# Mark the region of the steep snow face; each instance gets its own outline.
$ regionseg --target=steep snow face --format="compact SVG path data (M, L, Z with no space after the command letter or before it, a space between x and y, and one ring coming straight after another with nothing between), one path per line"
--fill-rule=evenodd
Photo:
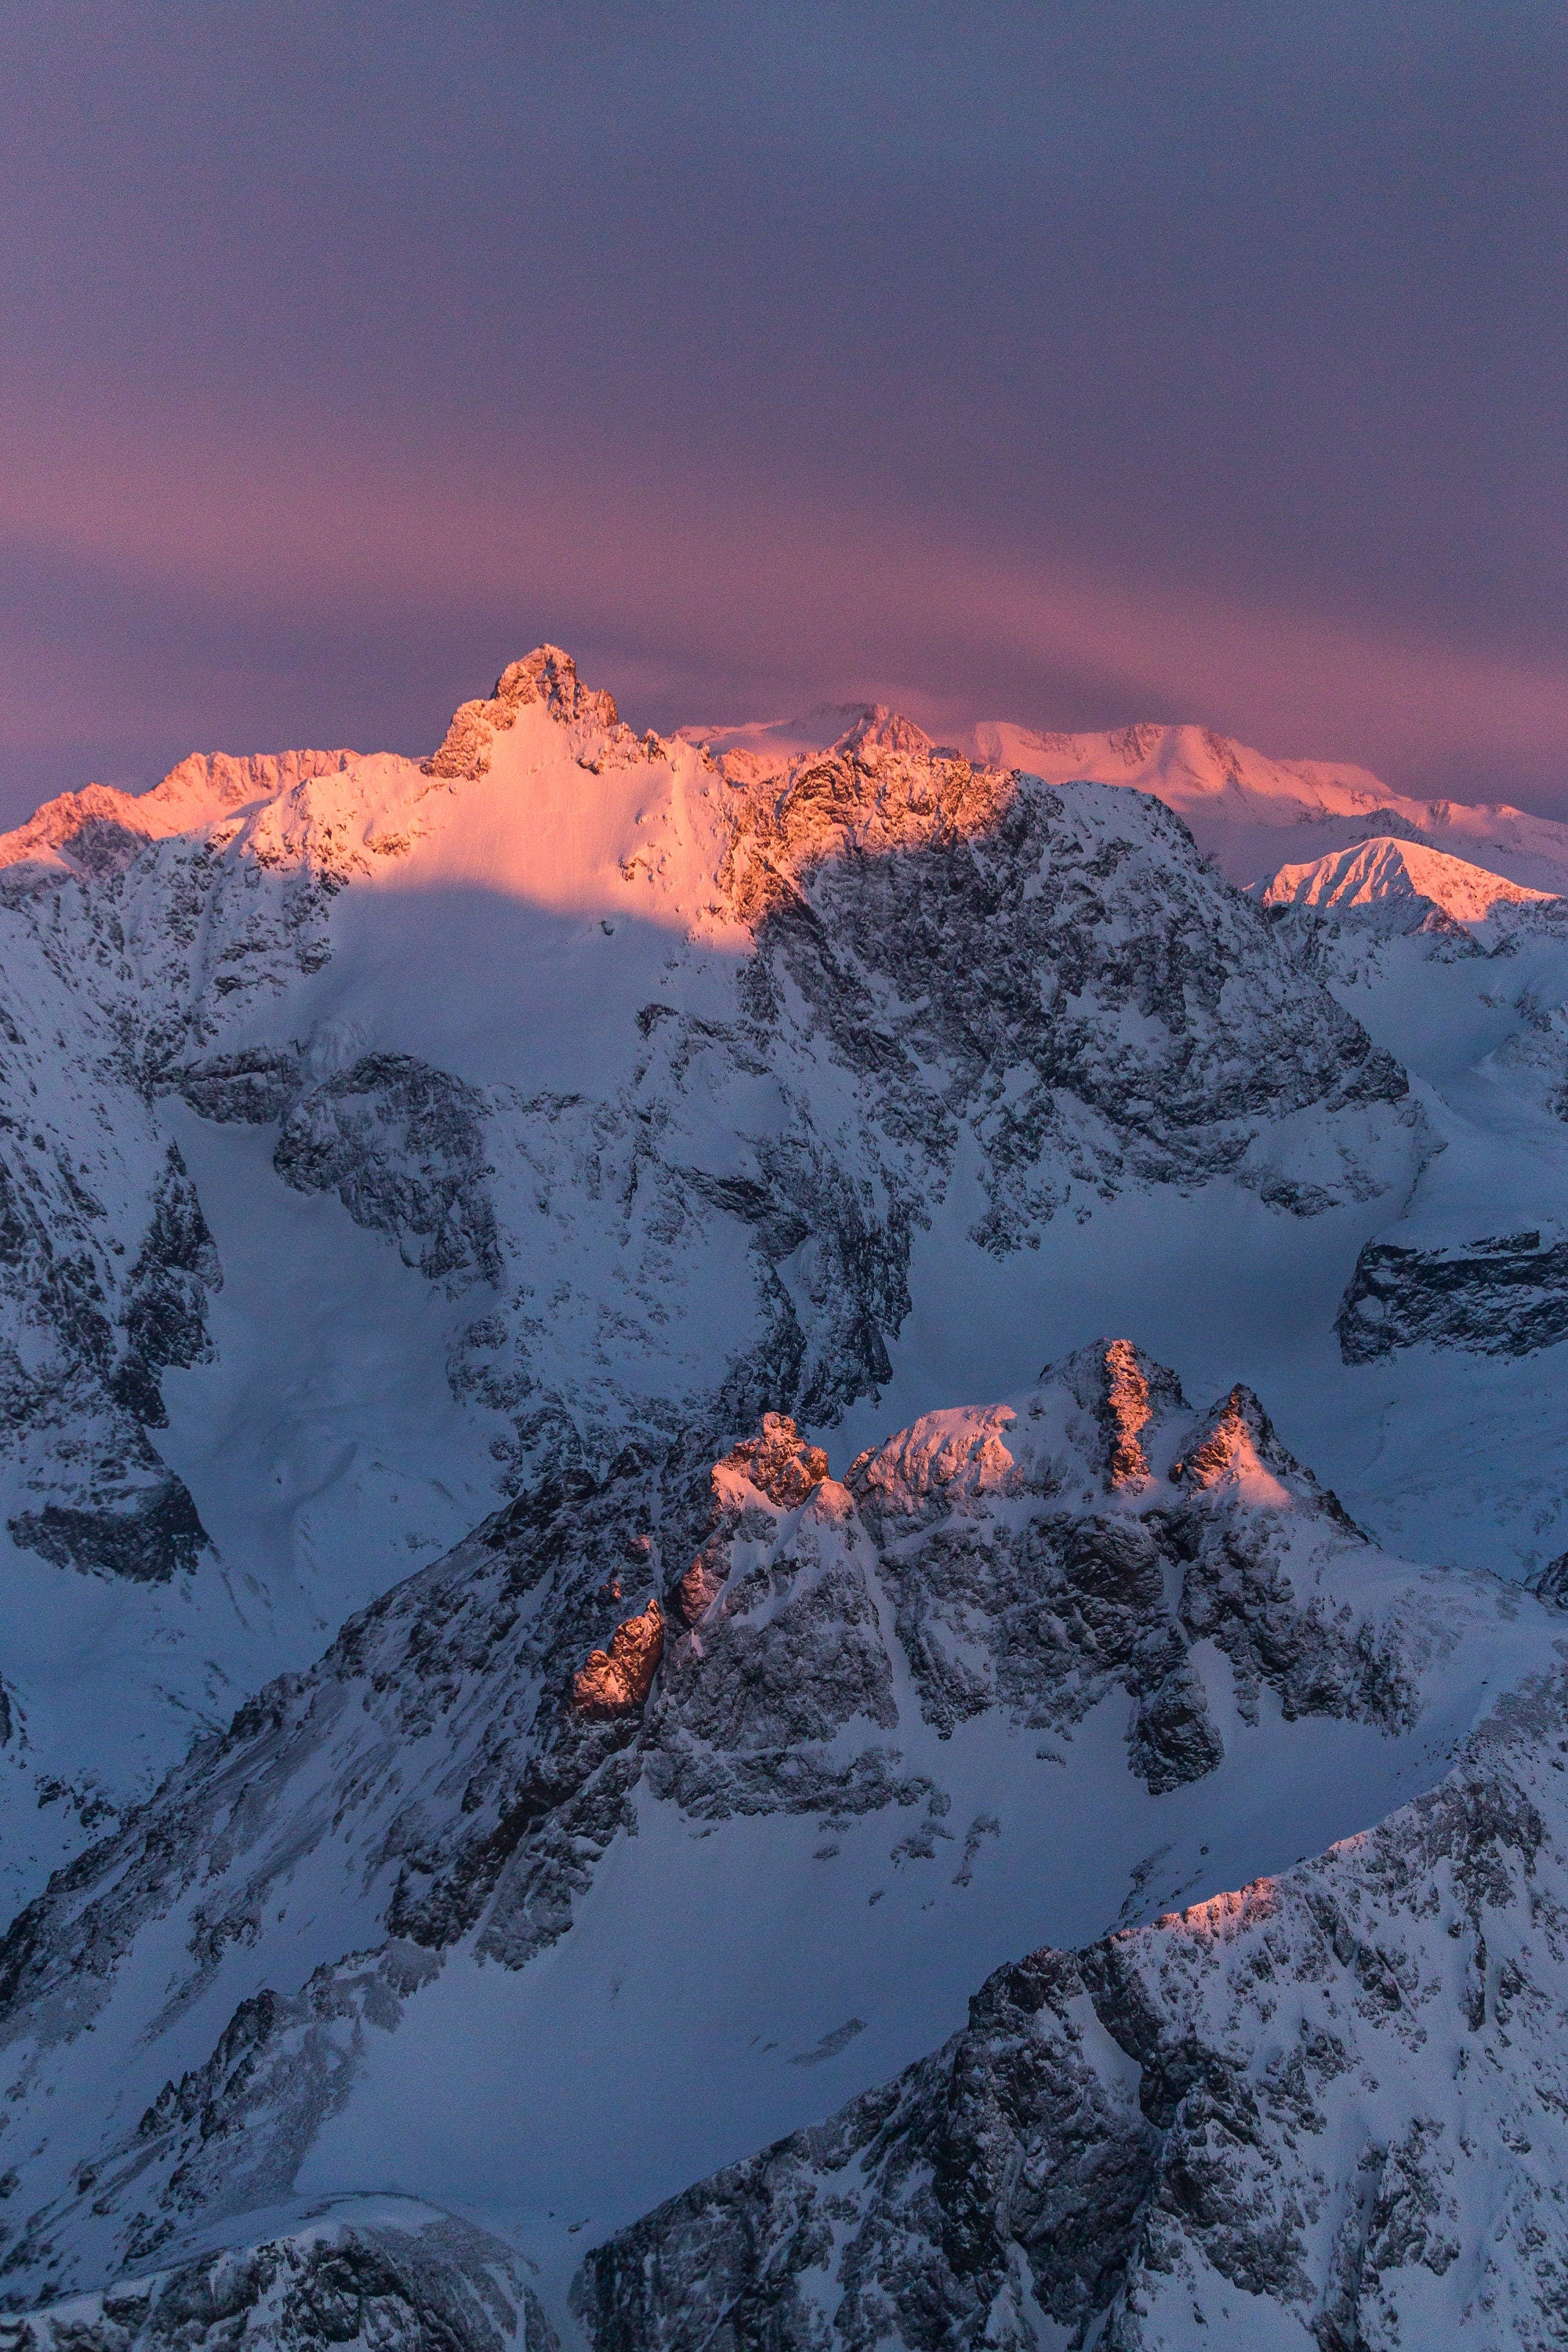
M1309 865L1284 866L1257 892L1263 905L1320 908L1373 908L1396 905L1422 917L1433 910L1459 925L1485 924L1500 908L1556 906L1554 894L1531 889L1463 860L1391 837L1375 837L1351 850L1331 854Z
M1088 779L1153 793L1183 817L1200 844L1236 882L1247 886L1289 860L1310 861L1375 836L1398 837L1491 869L1522 885L1553 893L1568 891L1568 825L1508 806L1415 799L1392 792L1370 772L1348 763L1277 760L1196 726L1136 725L1108 735L1045 733L1006 722L981 721L958 730L952 739L973 757L1038 774L1053 783Z
M175 1771L152 1803L21 1916L0 1948L9 2235L0 2273L13 2305L175 2257L194 2231L261 2237L240 2218L287 2200L390 2185L503 2225L536 2253L553 2293L586 2225L614 2229L710 2166L737 2157L917 2056L957 2021L967 1985L1040 1937L1072 1942L1311 1851L1426 1788L1495 1697L1551 1661L1559 1620L1499 1580L1414 1570L1377 1551L1285 1449L1245 1389L1195 1414L1171 1373L1121 1340L1079 1352L1011 1404L933 1413L861 1457L843 1482L782 1418L685 1482L646 1455L522 1499L349 1624L316 1668L271 1686Z
M1046 1949L994 1975L972 2002L968 2026L931 2057L831 2118L697 2186L589 2256L575 2297L595 2352L672 2352L764 2339L784 2352L994 2345L1012 2352L1111 2344L1137 2352L1334 2347L1557 2347L1568 2307L1561 2212L1568 2156L1568 2068L1561 2040L1568 1866L1564 1672L1544 1655L1538 1678L1503 1698L1434 1790L1317 1859L1073 1952Z

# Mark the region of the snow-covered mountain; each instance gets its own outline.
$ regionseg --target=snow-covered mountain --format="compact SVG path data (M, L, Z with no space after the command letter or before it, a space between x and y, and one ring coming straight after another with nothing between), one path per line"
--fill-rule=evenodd
M1072 1951L1045 1948L994 1973L973 1999L967 2024L931 2056L813 2126L694 2187L590 2254L575 2297L595 2352L678 2352L763 2342L787 2352L881 2347L1126 2347L1126 2352L1201 2352L1221 2347L1515 2347L1539 2352L1562 2344L1567 2292L1561 2215L1568 2148L1561 1930L1568 1885L1563 1674L1542 1674L1501 1702L1433 1791L1310 1861Z
M1361 771L1271 761L1191 729L1056 739L977 725L942 743L880 705L833 706L789 725L637 735L558 649L542 646L458 713L433 755L195 756L142 797L89 787L1 840L0 1864L18 1909L0 1945L0 2284L18 2352L356 2342L529 2347L1220 2343L1553 2342L1550 2235L1552 2004L1568 2002L1552 1923L1563 1635L1568 1179L1568 827L1391 795Z
M492 698L465 706L429 761L306 751L270 761L190 760L144 800L94 790L54 804L0 845L14 1034L8 1375L0 1466L23 1631L0 1615L0 1664L24 1729L9 1750L30 1826L5 1858L24 1893L74 1834L64 1800L40 1839L33 1796L49 1786L100 1819L253 1686L549 1465L600 1470L634 1433L704 1454L772 1408L826 1424L889 1382L921 1236L979 1282L1121 1202L1238 1191L1271 1226L1364 1209L1406 1188L1426 1140L1404 1076L1198 856L1156 802L1042 784L862 736L760 782L734 782L691 744L637 735L549 647L510 667ZM70 1631L51 1658L37 1629L63 1580Z
M1331 854L1309 865L1283 865L1258 893L1265 906L1396 910L1413 925L1434 926L1434 918L1460 927L1487 923L1500 912L1556 906L1556 895L1529 888L1482 867L1394 836L1372 837L1353 849Z

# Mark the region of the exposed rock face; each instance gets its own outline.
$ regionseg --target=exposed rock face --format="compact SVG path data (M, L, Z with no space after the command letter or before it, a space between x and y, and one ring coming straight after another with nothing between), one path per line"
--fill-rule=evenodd
M812 1817L827 1834L875 1814L914 1816L900 1848L914 1855L950 1837L944 1758L960 1727L982 1717L1067 1741L1098 1706L1124 1709L1126 1769L1154 1794L1203 1780L1225 1754L1202 1661L1218 1655L1242 1720L1319 1716L1398 1731L1421 1718L1424 1672L1451 1646L1446 1607L1484 1648L1503 1602L1458 1580L1442 1595L1373 1550L1281 1445L1245 1390L1194 1415L1170 1373L1122 1341L1080 1351L1017 1404L931 1414L858 1461L843 1485L781 1416L700 1475L633 1452L599 1482L576 1473L520 1499L451 1556L350 1622L315 1671L275 1684L194 1753L123 1830L61 1874L0 1942L0 2032L29 2121L1 2274L14 2298L153 2259L203 2214L274 2205L360 2075L366 2036L393 2032L458 1946L514 1969L564 1937L605 1854L650 1805L699 1827L744 1816ZM625 1616L625 1579L654 1574L679 1599ZM958 1883L996 1822L976 1817L967 1832ZM193 2053L187 2017L227 2018ZM95 2094L74 2074L90 2026ZM69 2104L48 2098L62 2068L79 2084Z
M531 703L542 703L552 717L567 721L582 719L611 730L619 727L615 701L608 693L586 688L579 679L572 656L548 645L509 665L498 680L490 698L466 703L457 711L440 748L423 766L425 774L440 780L473 780L489 772L493 737L514 727L519 711Z
M1366 1362L1403 1347L1425 1343L1488 1354L1521 1355L1554 1344L1568 1333L1568 1242L1555 1230L1538 1228L1423 1249L1389 1241L1370 1242L1363 1250L1335 1323L1342 1356L1348 1363Z
M573 1708L586 1720L605 1719L633 1714L646 1700L664 1651L664 1618L656 1596L645 1611L617 1625L608 1651L595 1650L574 1681L572 1698Z
M931 2057L832 2118L689 2190L588 2256L575 2296L595 2352L681 2352L765 2343L784 2352L1064 2347L1256 2347L1560 2346L1568 2300L1559 2212L1568 2147L1568 2069L1558 2032L1568 1879L1564 1690L1558 1674L1507 1701L1434 1792L1315 1862L1075 1953L1044 1951L994 1976L972 2002L969 2027Z
M395 1235L407 1262L453 1290L501 1278L503 1265L493 1206L485 1183L494 1171L485 1161L485 1101L481 1090L405 1055L371 1055L283 1102L272 1097L267 1108L283 1119L273 1163L285 1181L300 1191L334 1190L356 1222ZM200 1100L200 1079L194 1097L189 1077L181 1089L195 1107Z
M1139 1486L1149 1478L1149 1466L1140 1441L1141 1433L1153 1416L1148 1383L1131 1342L1113 1341L1106 1352L1105 1412L1114 1432L1110 1466L1112 1489Z
M0 1474L13 1539L63 1567L157 1581L191 1568L206 1540L192 1497L160 1456L148 1433L165 1426L161 1374L207 1360L206 1296L222 1279L206 1223L178 1150L163 1138L125 1071L114 1034L85 1013L28 925L0 910L6 935L5 986L0 1008L0 1074L10 1107L0 1125ZM61 1069L58 1046L66 1035L78 1041L70 1067Z
M522 2262L510 2248L454 2216L395 2198L366 2198L323 2210L284 2234L250 2245L228 2246L5 2324L12 2352L321 2352L346 2342L404 2352L558 2352L558 2336L546 2319Z

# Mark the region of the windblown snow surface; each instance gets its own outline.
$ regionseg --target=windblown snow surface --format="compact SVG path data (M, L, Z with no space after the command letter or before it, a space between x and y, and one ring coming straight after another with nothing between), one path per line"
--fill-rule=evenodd
M142 797L89 786L1 841L0 1853L15 1917L0 1946L0 2290L27 2352L335 2343L615 2347L1560 2345L1568 2341L1564 2199L1568 1317L1568 829L1509 810L1401 800L1360 770L1266 759L1192 728L1067 739L979 721L942 743L879 705L745 729L640 737L548 646L462 708L433 755L196 756Z

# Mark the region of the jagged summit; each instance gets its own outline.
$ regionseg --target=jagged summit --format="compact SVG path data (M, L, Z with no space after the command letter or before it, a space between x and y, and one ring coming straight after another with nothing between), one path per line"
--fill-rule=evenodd
M1133 1516L1173 1507L1173 1487L1185 1498L1245 1503L1248 1507L1325 1516L1345 1533L1359 1535L1335 1496L1289 1454L1253 1391L1239 1383L1207 1411L1194 1412L1175 1373L1125 1339L1100 1339L1042 1370L1035 1389L1015 1403L946 1409L922 1416L902 1432L858 1457L847 1475L847 1485L879 1526L927 1519L938 1496L945 1509L962 1509L1021 1492L1049 1492L1077 1508L1100 1510L1108 1503Z
M441 747L422 765L425 775L446 779L475 779L489 770L494 736L513 728L521 710L536 703L553 719L568 724L580 720L608 730L619 728L617 708L610 693L584 686L573 657L557 646L545 645L505 667L489 698L466 702L455 714Z
M1310 864L1283 866L1258 893L1263 905L1336 908L1429 908L1464 926L1486 922L1500 909L1557 904L1557 895L1522 886L1482 866L1404 839L1378 835L1352 849L1332 853Z
M46 803L23 825L0 835L0 868L26 865L59 875L96 877L122 869L147 843L197 829L219 818L265 803L310 779L339 775L353 768L360 756L349 750L306 750L270 754L191 753L147 793L132 793L95 782Z

